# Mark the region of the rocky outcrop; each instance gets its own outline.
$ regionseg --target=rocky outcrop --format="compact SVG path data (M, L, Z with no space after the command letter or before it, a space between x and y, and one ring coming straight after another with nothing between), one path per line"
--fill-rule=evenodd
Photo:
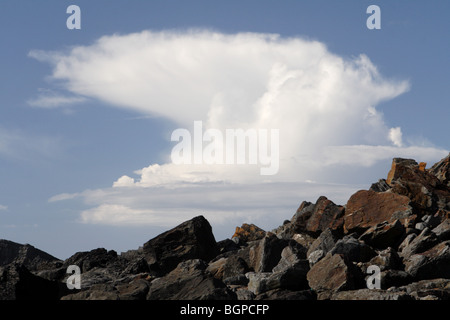
M345 206L337 205L322 195L315 203L303 201L290 220L285 220L278 228L266 231L253 224L245 223L228 239L216 242L209 222L202 216L195 217L147 241L142 247L119 254L102 248L76 253L63 262L31 246L0 239L0 299L127 300L206 300L210 299L245 300L281 299L286 300L448 300L450 296L450 221L449 156L428 169L425 163L418 163L414 160L395 158L386 179L381 179L367 190L359 190L349 198ZM67 268L74 265L80 267L81 289L70 289L65 285L68 278Z

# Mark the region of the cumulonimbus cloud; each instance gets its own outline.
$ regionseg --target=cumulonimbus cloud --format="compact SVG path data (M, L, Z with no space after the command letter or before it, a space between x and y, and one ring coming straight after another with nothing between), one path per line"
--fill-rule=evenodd
M180 128L192 129L193 121L202 121L205 127L224 131L229 128L279 129L279 171L275 176L263 177L251 165L177 165L172 163L152 164L138 171L136 179L128 175L119 177L114 183L115 188L141 188L208 183L256 183L264 181L285 182L325 179L327 168L339 165L371 166L378 161L405 154L427 161L437 160L448 152L431 146L405 145L400 127L390 128L377 108L381 102L395 98L409 90L409 82L388 79L379 73L376 67L364 53L351 59L341 57L329 51L323 43L295 37L286 38L275 34L244 33L227 34L205 30L144 32L134 34L103 36L92 45L75 47L67 52L53 52L31 51L30 56L53 65L52 79L60 81L73 96L98 99L119 108L137 111L143 114L162 117L172 121ZM145 210L136 209L134 217L145 215ZM97 220L104 216L105 210L99 210L95 216ZM89 213L82 216L88 221Z

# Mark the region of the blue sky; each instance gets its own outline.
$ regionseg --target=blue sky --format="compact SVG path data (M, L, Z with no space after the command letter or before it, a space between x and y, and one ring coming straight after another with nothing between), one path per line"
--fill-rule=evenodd
M302 200L314 201L322 194L341 205L354 192L386 176L393 156L407 156L433 164L448 153L450 86L449 72L450 58L448 1L266 1L21 1L3 0L0 5L1 70L0 77L0 237L22 243L29 243L63 259L78 251L103 247L120 251L136 248L155 235L195 215L204 214L211 222L218 241L232 235L236 225L252 221L266 229L273 228L290 218ZM233 168L201 166L195 176L190 168L173 167L168 156L174 144L169 138L175 128L188 128L194 119L222 129L250 124L263 127L269 125L282 131L280 173L268 182L252 172ZM71 3L81 7L81 30L68 30L66 9ZM366 9L371 3L381 7L381 30L368 30ZM317 90L298 93L285 83L273 90L269 87L284 77L293 77L294 88L304 82ZM260 122L258 107L266 107L269 99L278 108L270 122ZM189 60L197 56L201 62L189 67L180 60L179 51ZM334 82L322 82L318 77L324 69ZM180 176L187 177L187 185L180 185ZM148 53L132 58L140 50ZM216 118L210 114L224 112ZM248 115L250 108L256 115Z

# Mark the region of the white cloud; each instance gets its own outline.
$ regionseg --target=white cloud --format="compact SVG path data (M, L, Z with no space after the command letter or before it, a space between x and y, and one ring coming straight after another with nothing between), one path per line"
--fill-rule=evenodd
M4 211L8 210L8 206L2 205L0 205L0 211Z
M249 165L176 165L172 163L152 164L138 171L137 179L124 175L115 181L111 190L100 190L82 193L84 201L94 206L81 214L84 222L132 221L139 223L146 219L155 223L168 219L175 211L182 215L183 200L187 208L232 214L229 210L222 211L218 209L230 200L221 196L232 194L236 204L243 205L255 186L258 199L274 200L273 195L291 194L296 202L302 199L299 191L296 197L289 192L289 184L301 181L325 181L330 172L334 174L339 166L369 167L380 161L404 155L422 160L436 161L449 152L430 146L405 145L400 127L390 128L376 107L381 102L392 99L409 90L409 82L384 78L366 55L346 59L330 52L323 43L297 38L284 38L277 35L249 33L227 34L202 30L193 30L184 32L166 31L159 32L145 31L135 34L104 36L89 46L79 46L66 53L31 51L30 56L53 65L52 79L60 81L71 94L100 100L120 108L137 111L144 115L160 116L177 123L178 127L191 129L195 120L203 121L205 129L212 128L223 131L228 128L259 129L280 129L280 170L276 176L259 176L259 168ZM160 208L158 199L149 203L146 199L155 193L169 201ZM171 197L175 189L188 197ZM104 197L93 200L92 193L100 193ZM248 212L254 212L254 208L244 206Z
M35 107L48 108L52 108L63 107L77 103L80 103L86 101L86 99L82 97L71 97L59 95L46 95L41 94L36 98L28 100L27 103L31 106Z

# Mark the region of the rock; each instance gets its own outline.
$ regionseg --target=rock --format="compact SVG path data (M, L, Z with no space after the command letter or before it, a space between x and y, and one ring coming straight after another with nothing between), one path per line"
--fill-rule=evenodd
M203 216L199 216L185 222L174 228L161 234L145 243L143 247L144 256L147 261L151 271L157 275L162 275L166 274L175 268L181 261L192 259L200 259L208 261L218 255L219 250L213 234L212 229L208 221Z
M433 174L436 177L440 180L440 182L448 187L450 187L450 152L449 155L441 160L435 164L429 169L429 173Z
M439 241L443 241L448 240L450 239L450 219L446 219L437 226L432 231L437 237Z
M259 240L263 238L265 236L266 232L262 229L253 224L248 224L244 223L241 227L236 227L235 233L232 237L232 239L236 238L239 239L239 243L245 243L251 241Z
M399 220L406 228L412 218L414 219L412 208L408 197L388 192L381 193L370 190L360 190L351 196L347 203L344 219L344 233L350 233L355 232L362 233L368 229L386 221L389 223Z
M400 269L404 266L402 266L402 261L397 252L391 247L389 247L384 250L380 251L377 256L373 257L369 262L368 264L371 265L375 265L379 267L381 271L393 269Z
M268 291L263 293L256 296L255 300L288 300L303 301L316 300L316 295L313 291L309 290L303 290L295 291L283 289L276 289Z
M33 271L37 271L59 267L62 265L62 261L54 257L49 254L34 247L28 244L23 245L21 244L6 240L0 240L0 267L5 266L9 264L14 263L25 266L28 270Z
M294 241L290 241L288 245L282 250L281 254L281 258L279 262L272 270L274 272L278 272L286 270L290 268L295 267L298 265L305 266L304 261L306 258L306 248Z
M219 254L221 254L238 250L240 249L240 245L234 241L230 239L227 239L217 242L217 246L219 251ZM235 240L237 239L238 241L238 238L234 238Z
M380 179L377 183L373 183L370 188L369 190L371 190L377 192L383 192L387 191L391 188L387 183L385 179Z
M449 240L439 243L430 249L422 253L414 254L404 260L405 267L405 271L412 275L417 280L421 280L439 278L450 278L450 268L448 267L450 264L450 242Z
M257 272L267 272L272 271L273 267L277 265L281 258L281 253L283 249L287 246L289 242L288 240L280 239L273 233L269 233L261 240L258 245L250 249L250 259L251 263L248 265L251 267Z
M404 257L408 257L414 254L421 253L427 250L437 244L438 240L436 235L432 232L431 232L429 228L425 228L420 234L406 244L402 246L401 251L401 255Z
M307 259L309 262L311 268L314 264L315 264L321 259L324 257L325 257L326 253L322 250L319 249L314 251L309 254Z
M450 300L450 279L437 278L437 279L428 280L424 280L416 282L411 283L407 285L397 288L392 292L404 292L412 297L417 300Z
M385 270L381 272L380 277L380 283L381 289L388 289L392 287L397 287L405 285L411 282L412 278L410 274L404 271L400 270Z
M333 293L330 300L414 300L407 294L402 292L398 293L390 292L385 290L369 289L358 289L360 290L345 291Z
M376 225L371 227L362 234L359 239L363 241L367 244L375 248L380 249L384 249L390 246L397 247L400 241L405 233L405 229L398 219L392 222L385 221Z
M308 258L313 251L321 250L325 255L327 253L333 248L340 237L339 233L328 228L321 233L318 238L314 240L314 241L309 247L307 253Z
M142 279L136 278L136 279L126 284L121 284L116 287L117 289L119 300L145 300L149 290L150 286L148 281Z
M152 281L147 297L148 300L232 300L236 299L236 294L229 290L224 283L205 272L207 266L205 262L199 259L182 261L176 268L166 275Z
M4 267L0 267L0 300L57 300L64 295L68 293L68 290L65 284L54 281L47 280L33 274L23 265L12 263Z
M309 202L305 201L303 201L297 211L292 218L290 224L287 226L289 226L289 230L288 232L290 236L295 235L293 234L305 233L307 224L309 219L313 213L315 206L315 205Z
M333 292L357 289L361 284L361 276L360 272L345 256L338 254L334 254L328 253L325 257L318 262L311 268L307 274L307 278L310 288L319 293L326 291L330 294Z
M318 236L320 233L328 228L332 230L340 230L343 225L344 207L335 204L322 195L316 202L314 209L306 225L306 231L314 236Z
M80 252L76 253L64 261L63 266L65 269L70 265L76 265L80 268L82 273L85 273L90 270L94 268L105 268L109 265L117 261L118 257L116 252L114 250L108 251L103 248L100 248L85 252Z
M366 262L376 255L376 253L371 247L349 235L337 241L335 246L330 250L331 255L340 254L346 257L349 261L356 262Z
M119 300L119 294L116 288L111 284L99 284L92 286L89 290L85 290L67 295L61 298L61 300L92 300L96 301L105 300Z
M387 183L391 186L391 192L401 195L407 196L411 201L411 205L416 211L422 215L432 212L433 213L440 209L445 209L450 200L450 190L437 176L430 171L423 168L413 160L408 159L394 158L391 169L388 175Z

